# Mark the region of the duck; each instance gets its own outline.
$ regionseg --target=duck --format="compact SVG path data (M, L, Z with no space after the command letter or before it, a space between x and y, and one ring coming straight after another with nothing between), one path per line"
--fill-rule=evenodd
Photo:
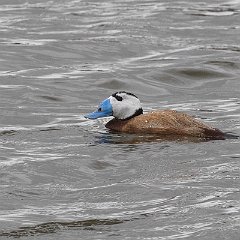
M112 131L117 132L139 134L156 134L160 136L171 137L189 137L211 139L225 139L225 134L221 130L214 128L199 120L185 113L174 110L166 109L168 110L157 110L145 113L143 111L139 98L135 94L125 91L119 91L114 93L99 104L97 110L84 116L86 119L95 119L112 116L114 118L106 123L105 127Z

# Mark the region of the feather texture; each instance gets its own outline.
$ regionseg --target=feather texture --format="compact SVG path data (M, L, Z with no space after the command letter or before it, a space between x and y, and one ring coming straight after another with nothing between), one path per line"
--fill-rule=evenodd
M128 120L120 120L115 118L109 121L106 125L107 128L114 131L129 133L145 133L156 134L166 136L166 135L183 136L187 136L203 138L224 139L224 133L217 129L209 126L203 123L189 115L173 110L165 110L161 111L156 111L140 115L135 117Z

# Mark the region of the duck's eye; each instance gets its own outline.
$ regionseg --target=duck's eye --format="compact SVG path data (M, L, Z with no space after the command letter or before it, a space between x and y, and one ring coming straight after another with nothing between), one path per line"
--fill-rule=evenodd
M98 107L98 112L101 112L102 110L101 106L99 109Z
M118 101L122 101L124 99L120 96L116 95L115 97Z
M117 93L112 94L112 98L113 96L116 100L121 101L124 99L122 97L117 94L120 92L115 92Z

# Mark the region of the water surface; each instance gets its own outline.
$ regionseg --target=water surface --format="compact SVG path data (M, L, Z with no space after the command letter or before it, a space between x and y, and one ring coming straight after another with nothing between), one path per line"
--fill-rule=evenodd
M135 93L141 100L145 111L170 108L186 112L228 133L240 136L240 86L239 82L240 68L240 34L239 21L240 1L166 1L146 0L98 1L76 0L46 1L14 0L0 2L0 150L0 239L47 239L138 239L239 239L240 230L240 181L239 177L240 163L239 138L233 138L222 141L171 141L138 135L116 134L108 132L104 127L107 119L93 121L84 119L83 115L95 109L99 102L117 90L125 90Z

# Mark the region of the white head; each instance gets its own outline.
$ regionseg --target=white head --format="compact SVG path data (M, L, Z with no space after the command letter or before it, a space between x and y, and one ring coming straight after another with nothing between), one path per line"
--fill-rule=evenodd
M108 98L106 99L99 105L98 110L85 116L87 118L92 119L101 118L99 117L113 116L117 119L126 120L138 115L142 114L143 112L139 99L133 94L128 92L122 91L113 94Z

